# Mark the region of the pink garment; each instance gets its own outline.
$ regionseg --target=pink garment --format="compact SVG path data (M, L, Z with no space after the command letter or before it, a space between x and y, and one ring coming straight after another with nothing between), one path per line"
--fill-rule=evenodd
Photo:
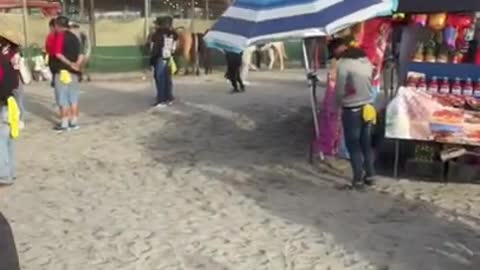
M318 116L320 127L320 133L314 145L315 147L315 152L320 152L328 156L333 156L337 154L337 150L340 143L340 118L339 111L336 104L335 83L329 76L325 96L322 103L321 110Z

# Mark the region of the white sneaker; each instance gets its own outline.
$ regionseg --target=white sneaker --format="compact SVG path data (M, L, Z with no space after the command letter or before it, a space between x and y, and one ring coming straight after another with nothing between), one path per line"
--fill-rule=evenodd
M157 108L167 108L167 104L164 103L160 103L155 106Z
M19 124L19 129L22 130L25 128L25 123L22 121L20 121Z
M253 84L249 81L245 81L242 83L246 86L250 86Z

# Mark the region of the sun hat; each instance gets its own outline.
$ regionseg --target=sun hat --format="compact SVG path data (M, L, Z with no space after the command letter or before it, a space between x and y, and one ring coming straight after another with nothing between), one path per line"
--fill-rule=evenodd
M16 32L11 30L3 29L4 30L0 30L0 37L2 37L6 40L15 45L21 45L22 43L22 39L20 35Z

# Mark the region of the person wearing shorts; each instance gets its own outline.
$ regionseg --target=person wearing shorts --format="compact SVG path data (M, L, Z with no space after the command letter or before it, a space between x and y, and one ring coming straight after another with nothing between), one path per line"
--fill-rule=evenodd
M84 59L81 50L81 45L76 35L69 30L69 21L67 17L60 16L55 20L56 32L51 66L54 73L54 85L58 104L60 108L60 123L55 129L60 132L78 128L79 109L78 102L80 70Z

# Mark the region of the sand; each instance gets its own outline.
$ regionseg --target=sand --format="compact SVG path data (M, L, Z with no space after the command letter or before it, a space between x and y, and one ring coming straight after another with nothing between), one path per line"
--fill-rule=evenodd
M80 130L60 135L52 132L52 93L46 84L30 85L27 90L30 115L26 130L18 143L18 177L16 185L2 191L0 210L12 222L23 270L50 270L63 269L82 270L219 269L264 270L329 270L356 269L423 270L480 269L480 185L421 183L383 179L376 190L363 193L339 190L337 185L348 182L343 178L326 172L321 165L310 166L307 162L308 146L312 132L307 88L301 72L287 71L283 73L251 73L253 84L246 94L231 96L221 74L208 78L176 78L176 91L179 101L174 107L162 110L149 109L152 93L150 84L140 80L96 82L82 85L82 126Z

